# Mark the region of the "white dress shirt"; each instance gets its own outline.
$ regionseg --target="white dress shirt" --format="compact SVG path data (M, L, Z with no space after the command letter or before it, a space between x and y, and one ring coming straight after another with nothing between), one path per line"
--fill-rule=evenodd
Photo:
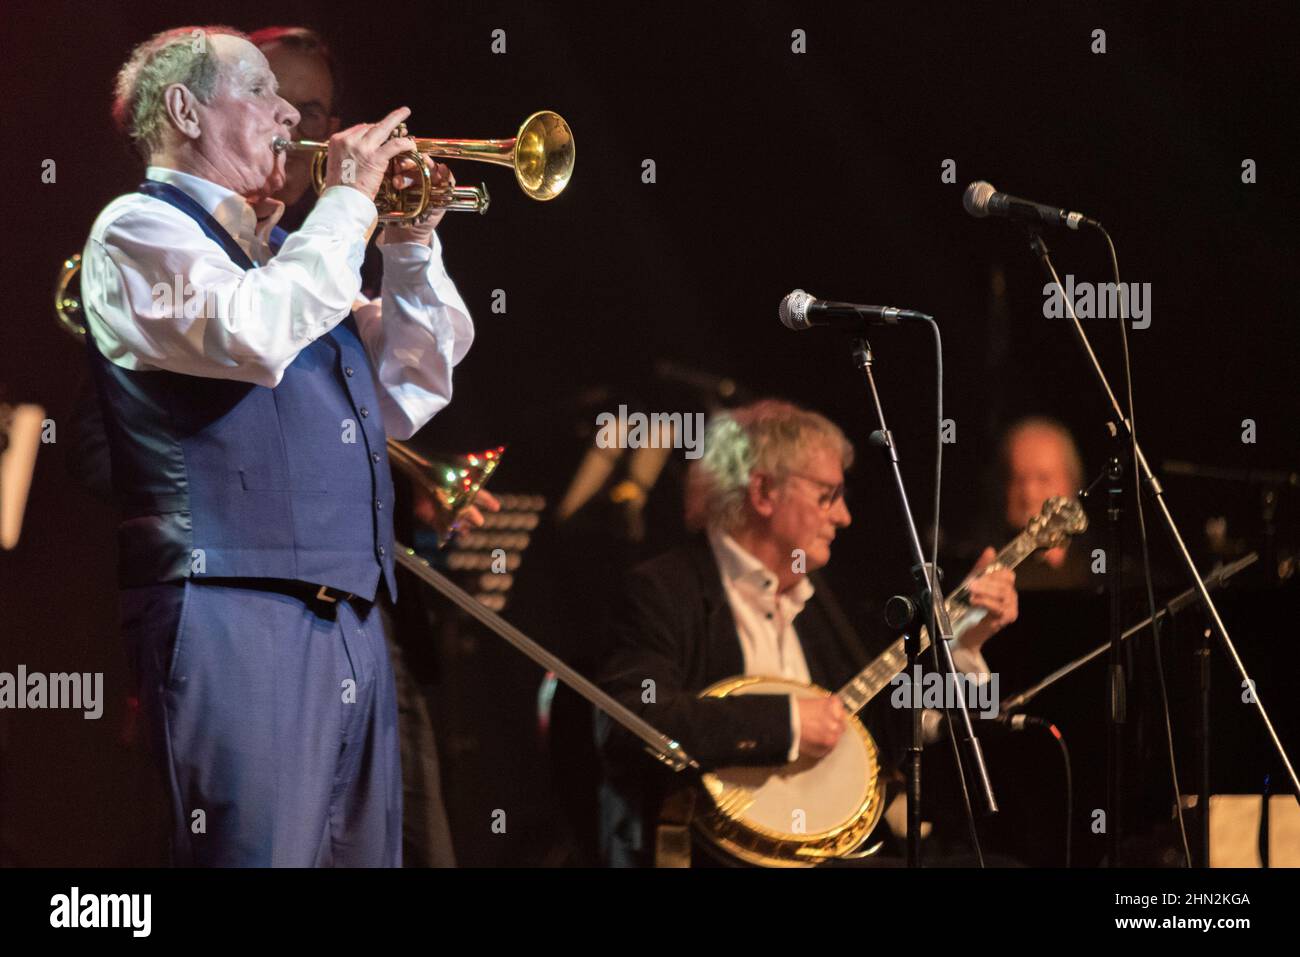
M436 231L431 246L414 243L383 244L384 277L380 298L359 300L363 254L377 215L373 201L349 185L325 189L301 227L271 256L267 243L282 206L259 225L252 207L239 195L213 182L175 170L150 166L146 177L179 187L210 213L260 268L244 270L186 214L167 203L138 192L113 200L96 219L82 256L81 287L86 320L102 355L128 370L162 369L188 375L237 380L274 388L300 351L355 311L357 329L370 357L387 435L406 440L451 400L453 368L469 350L475 332L466 306L444 268Z
M714 531L709 538L735 622L744 660L744 674L784 678L808 684L811 680L800 641L792 622L815 592L812 585L805 576L785 594L777 593L777 576L729 535ZM791 747L787 759L794 762L799 756L800 728L796 697L790 695Z
M779 677L810 684L811 678L793 621L816 591L805 576L786 595L777 594L777 576L729 535L713 530L709 538L735 622L744 660L744 674ZM949 644L956 669L974 677L981 684L990 679L988 667L981 653L954 641ZM922 715L923 731L928 744L937 739L941 730L942 714L927 708ZM791 695L792 744L789 761L798 759L800 732L796 699ZM976 613L968 616L957 630L958 635L978 622L984 615Z

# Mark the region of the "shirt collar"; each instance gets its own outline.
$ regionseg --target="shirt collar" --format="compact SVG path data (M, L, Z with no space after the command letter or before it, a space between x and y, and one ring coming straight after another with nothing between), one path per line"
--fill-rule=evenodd
M150 165L146 171L146 178L173 185L191 197L220 224L253 261L265 261L269 256L269 233L285 209L282 203L259 225L254 210L242 196L227 188L203 178L174 169Z
M728 534L714 529L709 534L709 541L724 581L747 590L773 599L777 598L777 576L758 559ZM781 597L800 611L815 592L814 586L805 574L792 589Z

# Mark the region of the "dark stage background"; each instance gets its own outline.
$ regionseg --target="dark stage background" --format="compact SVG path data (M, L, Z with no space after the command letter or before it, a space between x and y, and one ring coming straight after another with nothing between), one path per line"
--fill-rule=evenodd
M57 423L67 421L83 358L54 324L50 298L60 260L81 248L97 210L142 179L142 169L107 118L113 77L132 45L164 27L219 21L247 30L281 22L316 26L334 45L345 78L344 123L374 119L409 104L416 135L506 137L531 110L555 108L573 124L579 157L569 190L551 205L527 202L500 171L470 163L455 167L460 182L487 181L495 202L486 219L449 215L440 228L447 264L477 320L477 342L456 373L456 400L418 438L428 448L511 447L493 487L559 497L591 437L595 413L627 401L649 411L703 411L704 399L654 375L662 359L737 380L754 395L782 395L830 414L862 448L871 426L863 389L841 340L823 331L794 336L776 322L776 303L796 285L828 298L897 304L934 312L943 326L946 365L945 413L956 421L956 442L945 448L943 524L955 537L988 509L996 434L1020 413L1055 414L1076 430L1090 474L1102 463L1105 408L1064 322L1042 318L1042 282L1018 232L1001 222L974 222L960 208L963 187L975 179L1099 217L1116 237L1124 280L1152 284L1152 325L1130 334L1140 434L1153 465L1169 457L1228 467L1297 467L1297 173L1295 24L1288 4L968 4L762 5L490 3L347 4L275 3L78 4L9 2L4 14L5 322L0 325L0 401L37 401ZM140 748L124 743L125 659L115 635L113 515L66 477L63 443L42 447L21 545L0 557L0 670L104 671L107 711L97 723L73 713L1 712L0 861L20 865L131 864L151 861L151 784ZM553 769L535 733L537 670L489 636L468 636L445 661L439 725L456 848L465 864L539 864L578 860L558 798L581 780L581 769ZM617 563L678 537L670 473L642 549L600 539L600 515L579 536L544 528L526 555L510 617L580 661L600 646L597 616ZM849 479L855 523L839 540L829 574L852 612L866 622L879 600L908 585L900 521L877 461L861 460ZM930 523L934 398L931 340L924 329L874 332L879 382L920 522ZM1240 649L1293 750L1300 745L1289 629L1296 608L1294 583L1233 604ZM1253 544L1261 532L1254 489L1172 478L1165 486L1175 515L1204 566L1206 517L1227 515L1231 535ZM1225 717L1224 790L1253 790L1271 763L1257 721ZM1110 279L1097 236L1049 236L1060 270L1097 283ZM1043 674L1064 659L1048 609L1008 633ZM1113 323L1089 325L1107 371L1120 383L1119 342ZM1284 543L1295 544L1296 500L1284 495L1278 515ZM1147 510L1156 560L1168 563L1167 541ZM1101 708L1101 673L1076 698ZM507 834L490 833L494 808L509 811ZM507 54L490 52L492 29L506 30ZM806 30L807 54L791 53L792 29ZM1242 419L1255 420L1258 442L1242 444ZM1090 52L1094 28L1106 30L1106 54ZM44 159L57 161L57 183L41 183ZM506 291L507 313L489 311L494 289ZM1258 182L1242 184L1243 160L1257 163ZM955 184L941 181L944 160L956 161ZM644 159L654 160L657 182L642 182ZM1179 730L1180 760L1190 761L1190 738Z

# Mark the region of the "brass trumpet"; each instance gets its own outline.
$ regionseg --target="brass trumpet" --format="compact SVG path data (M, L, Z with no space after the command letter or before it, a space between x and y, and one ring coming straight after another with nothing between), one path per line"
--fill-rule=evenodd
M404 442L389 437L386 443L391 465L410 476L417 489L430 497L434 504L435 522L440 548L450 543L455 525L470 506L497 467L505 451L505 445L475 453L443 455L431 462ZM84 343L86 331L78 289L74 290L73 283L78 281L82 255L74 253L63 262L55 288L55 310L60 329Z
M81 264L81 253L74 253L63 262L56 285L55 296L55 309L60 328L83 342L86 335L84 321L81 317L82 308L79 296L70 290L70 285L78 276Z
M399 189L392 184L393 169L386 175L375 200L381 223L407 223L422 215L430 208L486 213L490 200L485 186L435 189L421 155L485 162L514 168L519 188L532 199L548 202L563 191L571 177L575 159L573 135L566 121L556 113L544 110L534 113L524 120L514 138L489 140L415 138L416 150L402 155L412 158L418 171L415 184ZM276 150L314 153L311 174L318 195L325 187L328 143L313 141L294 141L276 136L272 146ZM394 132L393 136L405 136L405 127L403 123Z

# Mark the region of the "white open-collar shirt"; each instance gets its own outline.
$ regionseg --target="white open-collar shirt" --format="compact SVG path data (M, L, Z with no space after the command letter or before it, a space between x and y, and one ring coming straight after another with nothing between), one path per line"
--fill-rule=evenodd
M728 534L715 530L708 535L735 624L744 662L744 674L784 678L806 684L811 680L803 649L793 623L815 591L811 583L805 576L785 594L778 593L776 575ZM787 760L794 761L798 759L801 733L796 696L790 695L790 721L792 736Z
M777 593L777 575L729 535L714 529L708 536L735 623L744 661L744 675L779 677L807 684L811 679L801 643L793 623L814 593L814 585L804 576L786 594ZM955 667L982 682L989 679L988 665L979 651L973 651L955 641L950 643ZM800 727L796 696L790 695L792 741L787 760L797 761L800 742ZM939 736L941 713L927 709L922 716L926 740L933 741ZM983 616L972 616L973 622Z
M213 182L175 170L150 166L146 178L178 187L212 215L260 268L244 270L186 214L167 203L137 192L114 199L95 221L82 256L81 293L87 323L101 353L112 363L129 370L166 370L187 375L238 380L274 388L301 350L352 314L371 362L387 435L407 439L452 399L452 368L466 355L475 333L466 305L444 268L436 231L430 245L398 243L381 246L384 266L382 294L372 301L361 298L360 268L377 213L373 201L349 185L325 189L301 227L272 255L267 242L277 214L260 223L245 198Z

